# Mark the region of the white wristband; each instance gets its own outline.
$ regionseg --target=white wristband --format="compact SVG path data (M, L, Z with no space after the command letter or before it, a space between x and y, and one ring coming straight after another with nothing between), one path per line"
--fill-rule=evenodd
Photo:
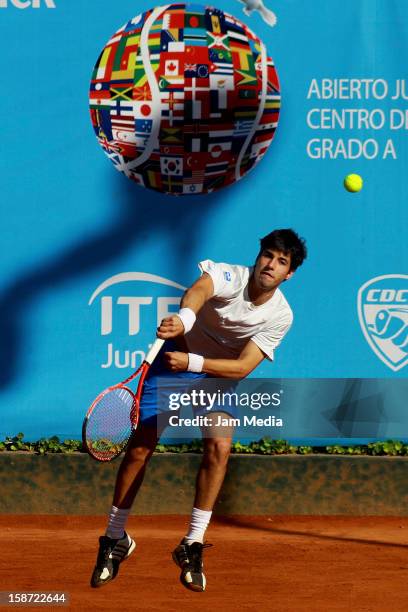
M196 316L193 310L189 308L183 308L179 311L178 315L182 322L184 327L184 332L185 334L189 332L192 328L196 320Z
M204 363L204 357L200 355L191 353L188 353L188 367L186 371L199 373L202 372Z

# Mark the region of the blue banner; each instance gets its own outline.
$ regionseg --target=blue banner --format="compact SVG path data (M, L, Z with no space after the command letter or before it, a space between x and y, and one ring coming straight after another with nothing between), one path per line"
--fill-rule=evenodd
M271 362L264 359L251 378L284 380L291 394L291 420L281 437L342 439L351 438L406 437L405 396L408 359L408 196L406 183L408 112L408 6L405 0L325 0L266 3L278 16L275 27L257 11L242 12L244 5L236 0L219 0L204 21L196 5L181 39L177 10L162 27L171 34L162 37L154 22L161 14L149 0L98 0L98 7L82 0L0 0L0 65L2 77L1 217L2 271L0 298L0 436L24 432L27 438L46 436L79 437L85 410L100 390L129 376L145 357L161 318L177 310L183 291L200 275L196 264L203 259L252 266L258 253L260 238L276 228L292 228L307 240L309 255L303 266L281 287L294 313L294 323ZM183 136L190 153L202 158L205 141L207 160L181 177L179 161L185 153L168 153L164 142L161 159L149 158L148 135L160 128L144 95L149 95L170 123L182 114L180 94L188 90L193 114L207 105L200 90L206 78L211 85L209 113L223 121L229 93L235 86L241 109L232 140L227 127L219 125L214 136L203 122L199 131ZM132 54L132 32L142 18L150 29L146 42L162 74L156 90L146 94L146 63ZM177 79L178 54L186 40L195 40L195 54L185 69L186 81L182 87ZM124 65L113 65L104 50L123 25ZM229 53L239 54L243 68L239 87L230 83ZM108 68L117 75L108 97L95 78ZM122 159L136 147L144 148L145 165L131 166ZM351 174L363 178L360 192L346 190L343 179ZM134 66L135 91L129 100L125 84L129 65ZM145 117L129 129L128 106ZM250 79L264 69L265 87L258 91ZM211 62L208 75L201 51L209 45ZM251 129L247 117L255 110L259 128ZM247 59L242 31L251 49L255 64ZM178 142L176 128L159 136ZM195 27L205 28L209 36L195 38ZM158 180L176 195L156 191ZM350 190L361 186L351 178L346 185ZM312 394L320 394L310 412ZM238 153L251 144L251 155ZM246 171L237 176L238 160ZM228 42L222 33L227 19Z

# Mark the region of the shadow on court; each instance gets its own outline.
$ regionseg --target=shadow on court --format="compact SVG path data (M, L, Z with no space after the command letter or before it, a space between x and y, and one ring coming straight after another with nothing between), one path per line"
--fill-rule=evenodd
M285 528L286 523L284 519L281 521L279 517L269 518L264 518L260 517L256 519L252 517L247 519L244 517L218 517L217 515L216 519L218 523L232 527L254 530L271 534L279 534L287 536L300 536L306 538L329 540L359 544L389 547L395 547L404 549L408 549L408 543L402 543L375 539L362 535L359 537L353 537L344 533L324 533L314 528L315 523L319 523L319 519L315 517L316 521L311 521L309 516L308 520L301 517L292 517L293 521L311 528L307 530L291 529ZM343 529L349 529L350 520L356 526L352 529L365 533L369 529L371 533L382 524L389 526L389 519L385 519L381 517L362 517L350 519L350 518L333 517L333 521L337 527L337 531L341 530L341 521L344 520L344 524ZM406 523L406 519L392 518L399 523ZM370 530L370 525L375 528ZM396 537L400 536L399 530Z

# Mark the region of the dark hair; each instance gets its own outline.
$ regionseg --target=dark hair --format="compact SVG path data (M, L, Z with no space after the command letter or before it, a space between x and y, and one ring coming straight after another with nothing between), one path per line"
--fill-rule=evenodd
M282 252L286 255L290 254L291 260L290 271L296 270L303 262L307 255L307 250L305 240L299 237L298 234L291 229L280 229L272 232L260 239L260 251L257 258L258 259L264 250L269 249Z

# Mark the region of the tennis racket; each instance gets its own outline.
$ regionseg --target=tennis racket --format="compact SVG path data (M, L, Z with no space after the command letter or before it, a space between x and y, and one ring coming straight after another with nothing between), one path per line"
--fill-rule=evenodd
M156 339L144 361L138 369L129 377L123 381L102 391L91 404L84 419L82 430L82 437L84 448L96 460L106 462L115 458L125 449L133 431L137 426L139 418L139 407L144 381L151 365L158 354L164 343L164 339ZM136 394L126 385L135 379L140 374Z

